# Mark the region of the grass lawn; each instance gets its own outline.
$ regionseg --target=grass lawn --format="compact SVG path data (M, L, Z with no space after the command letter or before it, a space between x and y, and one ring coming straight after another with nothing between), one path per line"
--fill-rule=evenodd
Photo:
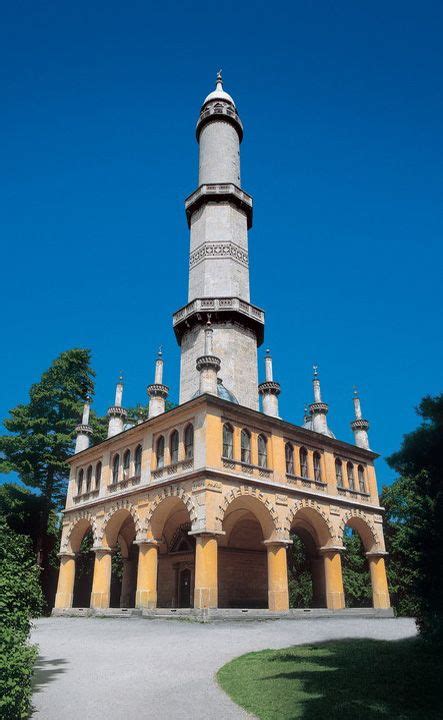
M443 720L443 663L441 654L432 650L420 640L415 638L401 641L349 640L294 647L276 651L268 650L247 654L228 663L219 670L217 678L221 686L235 702L262 720L367 720L393 718L397 720Z

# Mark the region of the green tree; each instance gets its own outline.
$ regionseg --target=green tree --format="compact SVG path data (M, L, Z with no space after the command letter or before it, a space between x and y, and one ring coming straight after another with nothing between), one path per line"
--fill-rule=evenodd
M365 555L365 551L360 537L358 533L347 527L343 539L343 543L345 548L342 559L343 571L343 582L345 594L346 607L371 607L372 594L368 563Z
M422 420L418 428L404 437L400 450L388 459L389 464L396 470L408 488L408 492L404 496L404 501L407 505L409 532L407 537L411 549L410 566L413 593L418 607L417 620L420 631L426 636L439 642L443 642L443 574L441 570L443 549L443 394L433 397L427 396L421 402L417 411Z
M312 607L313 597L313 590L310 560L304 544L300 537L295 533L291 533L291 540L294 542L288 548L288 578L289 604L291 608L308 608Z
M0 472L16 472L24 485L36 489L41 496L36 544L37 561L42 570L43 588L47 589L49 585L49 556L53 542L52 535L48 530L52 513L64 505L69 469L67 459L72 453L76 425L79 421L84 400L87 394L92 394L94 373L90 365L90 351L82 349L74 349L62 353L43 374L40 381L32 386L29 393L29 402L13 408L3 424L9 433L0 437Z

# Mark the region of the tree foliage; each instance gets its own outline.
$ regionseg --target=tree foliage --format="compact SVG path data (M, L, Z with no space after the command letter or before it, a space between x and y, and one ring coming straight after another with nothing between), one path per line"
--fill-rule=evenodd
M343 542L345 548L342 559L343 577L343 581L346 607L370 607L372 604L372 593L368 563L365 555L365 551L360 537L357 532L347 529L344 535Z
M400 567L403 560L403 572L407 569L413 600L417 607L417 620L420 631L427 637L442 642L443 638L443 575L441 568L443 547L443 394L435 397L428 396L423 399L417 410L422 422L418 428L405 436L400 450L387 459L389 463L400 475L391 492L386 491L384 499L392 500L391 525L395 524L396 539L405 542L403 555L397 553L395 544L392 553L391 564L397 562ZM407 529L403 528L401 524L407 524Z

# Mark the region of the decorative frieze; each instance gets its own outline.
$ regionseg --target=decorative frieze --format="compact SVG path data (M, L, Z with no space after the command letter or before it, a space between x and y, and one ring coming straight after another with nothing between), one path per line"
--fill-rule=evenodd
M190 255L189 268L191 269L196 266L205 259L230 259L248 267L248 251L233 242L205 242L196 248Z

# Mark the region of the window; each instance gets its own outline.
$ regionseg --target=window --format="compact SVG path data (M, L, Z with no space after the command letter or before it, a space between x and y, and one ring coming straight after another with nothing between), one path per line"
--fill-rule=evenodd
M138 445L135 451L134 462L134 473L137 478L141 475L141 470L142 450L142 446Z
M258 437L258 463L259 467L263 468L267 468L267 441L265 436L260 434Z
M347 462L347 471L348 485L350 490L355 490L354 468L354 467L351 462Z
M112 481L115 485L118 481L119 475L119 471L120 459L118 453L114 458L113 462L113 466Z
M164 437L160 436L157 441L156 452L156 463L157 469L164 468L164 460L165 442Z
M224 458L233 459L233 427L229 424L223 424L223 448L222 453Z
M99 461L96 466L95 475L95 485L96 489L99 489L100 485L102 469L102 465L101 461Z
M251 463L251 437L250 432L246 429L242 429L241 434L241 462L249 464Z
M84 472L83 469L81 469L78 474L77 485L77 491L79 495L83 492L82 491Z
M123 457L123 476L125 479L129 477L130 459L130 450L126 450Z
M173 464L178 462L179 437L178 431L174 430L170 437L170 462Z
M307 478L308 478L308 455L307 451L303 446L300 450L299 454L300 460L300 472L302 477Z
M194 429L192 424L188 424L185 430L184 436L185 456L186 459L192 459L194 451Z
M292 444L288 442L285 446L285 457L286 473L293 475L294 473L294 450Z
M336 479L337 487L342 488L343 488L343 478L342 467L342 463L340 459L336 459L335 464Z
M90 465L87 470L86 479L86 491L88 494L91 490L92 474L92 465Z
M320 453L316 451L313 455L314 476L314 480L317 482L322 482L321 463L321 458Z
M362 465L359 465L358 468L358 476L359 488L360 492L365 493L367 492L366 489L364 469Z

